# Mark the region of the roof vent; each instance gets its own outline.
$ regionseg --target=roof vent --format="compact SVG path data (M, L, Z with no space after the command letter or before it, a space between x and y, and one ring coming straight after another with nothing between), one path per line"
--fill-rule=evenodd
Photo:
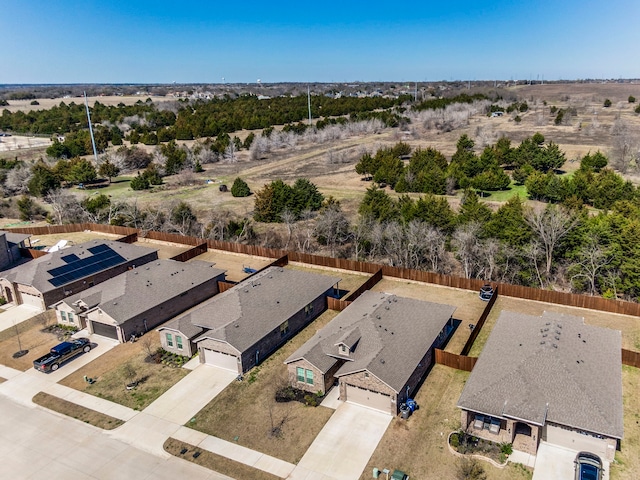
M557 328L562 329L562 324L560 323L558 323L556 324Z
M550 322L546 322L545 325L549 326L550 324Z
M380 363L383 364L385 364L385 360L384 359L380 359Z
M545 341L543 340L539 342L541 343L539 344L544 345L545 343Z
M393 299L393 302L397 302L397 298L395 296Z
M378 319L381 319L381 316L380 315L376 315L377 320Z
M388 305L384 307L386 308L384 309L389 310L390 309Z
M114 302L113 305L117 305L117 302Z
M554 336L555 339L559 341L560 337L561 336L558 335Z
M556 348L557 350L558 346L558 345L554 343L552 344L553 348Z

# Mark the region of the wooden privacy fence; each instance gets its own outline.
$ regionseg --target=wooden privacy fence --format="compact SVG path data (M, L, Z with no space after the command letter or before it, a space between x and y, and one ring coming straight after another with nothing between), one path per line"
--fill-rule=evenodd
M20 255L25 258L29 258L33 259L41 257L48 254L48 252L31 248L19 248Z
M360 287L354 291L343 300L350 302L355 300L366 291L369 290L379 282L383 279L382 269L380 269L375 273L364 283Z
M622 349L622 364L635 367L640 369L640 352L628 350L626 349Z
M117 240L118 242L130 244L134 243L138 241L138 234L139 233L135 232L133 233L125 236L118 239Z
M231 288L237 284L232 282L226 281L217 281L219 293L220 292L221 293Z
M338 299L334 297L327 297L327 300L328 308L335 311L341 311L347 308L347 307L351 302L349 301Z
M495 286L494 288L494 292L491 298L487 303L481 315L475 325L471 333L469 338L465 344L461 352L461 355L467 355L471 349L486 320L492 309L498 297L498 293L499 287Z
M213 240L206 240L208 248L221 250L234 253L258 256L268 258L281 258L286 255L289 261L364 273L374 274L382 268L382 275L397 278L469 290L477 291L487 282L477 279L471 279L423 271L339 258L328 257L297 252L290 252L278 249ZM495 283L502 295L524 299L635 316L640 316L640 303L635 303L592 296L553 291L503 283ZM37 227L23 227L6 229L11 232L39 235L74 232L88 230L121 235L129 235L136 232L142 237L142 232L132 228L98 224L84 223L80 224L56 225ZM146 238L195 246L202 244L204 239L161 232L150 231L146 234Z
M460 370L471 372L473 369L478 359L477 357L472 357L450 353L440 349L435 349L435 361L436 363Z
M185 262L202 254L207 252L207 246L206 242L196 246L171 258L173 260L181 262Z

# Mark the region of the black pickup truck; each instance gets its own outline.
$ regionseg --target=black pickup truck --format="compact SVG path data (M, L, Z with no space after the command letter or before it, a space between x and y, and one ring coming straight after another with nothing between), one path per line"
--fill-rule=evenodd
M69 359L70 359L83 352L89 352L91 349L91 345L88 338L77 338L61 343L51 349L49 353L33 361L34 369L44 372L56 371L62 363Z

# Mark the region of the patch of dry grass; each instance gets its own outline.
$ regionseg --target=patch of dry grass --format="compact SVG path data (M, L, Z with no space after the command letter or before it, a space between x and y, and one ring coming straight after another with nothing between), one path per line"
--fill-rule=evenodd
M113 429L125 423L121 420L79 405L43 392L40 392L33 397L32 401L41 406L100 428L107 430Z
M48 235L34 235L29 239L32 246L52 246L61 240L67 240L69 245L77 245L92 240L100 239L115 240L122 237L122 235L118 235L91 231L79 231L79 232L52 234ZM29 244L29 240L25 243Z
M309 407L297 402L277 403L274 399L275 390L287 382L287 368L283 363L286 358L338 314L333 311L326 311L302 331L288 342L262 364L250 371L242 382L233 382L195 416L195 422L189 423L189 427L292 463L298 462L332 414L333 410L323 407ZM279 433L275 435L272 432L275 427L279 427Z
M25 371L33 367L33 361L49 352L51 348L59 343L58 336L52 333L43 331L46 325L51 325L55 316L55 312L51 309L16 325L16 328L10 328L0 332L0 364L20 370ZM27 354L18 358L13 358L13 354L21 349L28 350ZM17 328L19 335L15 334Z
M163 259L168 259L188 250L193 247L188 245L184 245L168 242L158 241L144 238L140 238L133 245L141 246L158 250L158 258Z
M361 274L354 272L343 270L312 266L295 262L297 263L290 263L287 268L315 273L319 273L340 278L341 278L338 286L341 291L345 291L349 292L345 296L356 290L370 278L371 274Z
M622 366L624 424L624 437L621 443L621 451L616 452L615 461L611 465L610 472L611 480L633 480L637 478L640 470L640 404L638 401L638 392L640 392L640 369L628 366Z
M205 253L196 257L190 261L200 260L212 263L215 267L226 271L225 276L227 280L237 282L245 279L249 274L243 271L243 267L249 267L258 270L264 267L274 261L274 259L248 255L236 254L219 250L210 250Z
M281 478L274 475L216 454L175 439L169 438L164 445L164 450L173 455L225 475L245 480L278 480ZM201 452L195 459L193 455L197 452ZM182 453L185 448L187 450Z
M407 473L410 477L425 480L456 480L456 469L459 459L449 452L447 445L447 437L450 432L460 428L460 410L455 406L469 374L440 365L435 365L417 394L415 399L420 407L407 421L395 416L369 462L361 475L360 480L369 479L373 468L399 469ZM489 480L531 479L531 471L520 466L512 464L503 469L499 469L486 462L480 462L486 473Z
M189 373L187 370L154 363L150 363L146 361L148 354L144 345L144 341L147 337L153 339L151 347L154 352L160 345L159 337L152 332L135 343L125 343L117 346L62 380L61 384L114 402L138 410L142 410L154 401L176 383ZM125 385L136 380L141 381L135 389L127 390ZM97 379L95 383L89 384L84 381L84 376Z

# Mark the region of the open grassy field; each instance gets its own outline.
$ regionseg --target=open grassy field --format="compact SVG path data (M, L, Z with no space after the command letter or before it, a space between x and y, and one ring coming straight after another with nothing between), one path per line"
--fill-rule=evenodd
M150 332L135 343L125 343L117 346L62 380L61 384L120 404L141 411L181 379L190 372L184 369L172 367L147 361L148 354L145 343L148 338L151 342L149 348L154 352L160 345L159 335ZM136 380L140 382L134 390L127 390L125 385ZM96 379L95 383L89 384L84 380L85 376Z
M274 396L276 390L288 382L287 371L283 361L293 352L338 314L334 311L326 311L324 313L259 366L251 370L242 382L233 382L195 416L195 421L189 427L241 445L292 463L297 463L334 411L324 407L310 407L297 402L275 403ZM279 434L272 434L274 427L279 427Z
M123 424L123 421L107 415L43 392L40 392L33 397L33 402L41 406L76 419L81 421L106 430L111 430Z

